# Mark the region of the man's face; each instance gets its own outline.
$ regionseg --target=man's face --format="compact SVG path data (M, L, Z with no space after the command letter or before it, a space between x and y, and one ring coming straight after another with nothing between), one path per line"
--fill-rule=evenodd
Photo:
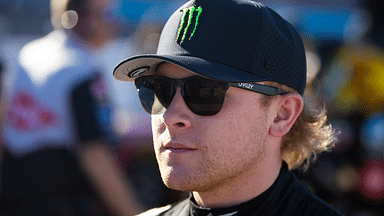
M212 191L229 184L240 181L257 170L264 162L269 148L267 142L270 122L274 119L268 114L269 110L261 107L260 101L261 95L247 90L230 87L226 94L225 100L222 109L218 114L211 116L199 116L189 110L182 97L178 88L171 104L164 114L152 115L152 126L155 151L163 181L168 187L176 190L205 192ZM164 63L157 69L157 75L178 79L196 75L187 70L169 63Z

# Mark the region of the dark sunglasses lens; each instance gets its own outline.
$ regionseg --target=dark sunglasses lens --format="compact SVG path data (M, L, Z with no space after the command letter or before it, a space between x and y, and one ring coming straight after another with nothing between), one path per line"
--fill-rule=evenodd
M183 89L184 94L183 97L186 104L193 113L203 116L209 116L217 114L222 109L226 91L224 87L225 83L218 82L203 78L194 78L196 79L191 79L185 82ZM174 90L175 88L166 80L159 77L140 77L135 80L136 87L139 89L139 97L143 107L149 114L162 114L169 106L175 94Z
M226 91L223 87L224 83L218 82L203 78L198 78L196 79L192 79L187 81L184 86L184 100L189 109L193 112L198 115L205 116L209 116L217 114L221 109L223 105L224 100Z
M165 112L166 108L168 108L172 100L173 96L170 91L171 91L170 85L167 81L160 79L156 78L152 79L146 79L145 77L136 79L136 85L139 90L139 97L143 107L146 111L151 114L160 114Z

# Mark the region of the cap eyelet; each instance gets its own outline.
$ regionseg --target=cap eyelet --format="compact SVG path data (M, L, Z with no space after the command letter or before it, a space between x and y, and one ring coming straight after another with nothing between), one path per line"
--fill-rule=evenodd
M148 71L149 71L150 67L148 66L143 66L145 67L141 67L133 70L127 74L128 77L133 78L139 77L139 76Z

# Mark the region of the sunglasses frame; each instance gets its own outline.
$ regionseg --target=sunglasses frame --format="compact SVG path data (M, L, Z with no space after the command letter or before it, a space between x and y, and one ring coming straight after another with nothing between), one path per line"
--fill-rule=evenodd
M236 87L242 89L262 94L269 96L282 95L287 94L286 92L280 89L273 87L254 83L250 82L233 82L217 81L200 76L196 75L181 79L174 79L162 76L152 75L148 75L146 76L142 76L135 79L135 85L139 93L140 89L140 82L145 81L152 80L158 78L167 81L170 85L171 89L170 90L170 94L174 96L172 96L172 101L175 94L176 87L180 87L183 98L184 99L185 94L184 90L184 86L187 81L195 79L204 79L213 81L217 83L220 83L223 89L221 90L228 90L230 86ZM221 111L219 110L216 114ZM158 114L163 114L161 113L155 113ZM142 104L141 97L140 99ZM152 114L154 113L149 113Z

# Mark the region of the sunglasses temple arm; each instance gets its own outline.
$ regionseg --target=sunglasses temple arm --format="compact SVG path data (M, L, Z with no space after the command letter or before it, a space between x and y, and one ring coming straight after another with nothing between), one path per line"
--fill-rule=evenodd
M228 85L235 87L251 91L259 93L270 96L278 95L282 95L287 94L286 92L280 89L274 87L268 86L252 83L231 83Z

